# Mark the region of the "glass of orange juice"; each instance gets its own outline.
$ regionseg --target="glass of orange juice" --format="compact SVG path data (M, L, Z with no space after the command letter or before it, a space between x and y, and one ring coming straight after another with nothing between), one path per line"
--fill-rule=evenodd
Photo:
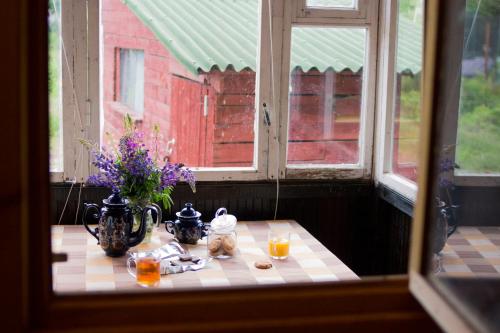
M274 259L285 259L289 256L290 240L290 232L286 231L271 230L268 234L268 243L269 255Z

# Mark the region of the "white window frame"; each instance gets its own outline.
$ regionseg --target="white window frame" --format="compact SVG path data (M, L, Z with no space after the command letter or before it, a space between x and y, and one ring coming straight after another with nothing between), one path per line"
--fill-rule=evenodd
M374 1L358 0L358 9L321 9L322 15L310 15L302 11L296 11L301 6L305 6L305 0L262 0L260 7L260 40L256 73L256 102L254 160L254 167L193 168L198 181L244 180L261 180L281 178L294 179L372 179L372 163L377 55L378 0ZM363 73L362 108L360 122L360 160L359 164L319 165L286 165L286 156L288 129L288 95L291 29L292 25L358 27L366 29L366 62ZM96 171L91 164L90 155L78 140L82 138L95 142L100 142L102 112L101 87L89 82L102 82L102 64L100 64L100 39L102 31L100 20L100 0L65 0L62 12L62 36L69 62L73 66L68 69L63 60L63 82L70 82L70 74L73 79L79 96L75 96L71 84L63 84L63 128L64 162L63 173L52 173L52 181L69 181L84 182L90 174ZM76 103L82 115L83 129L79 128L75 122ZM264 126L264 103L271 116L271 126ZM268 17L272 6L272 19ZM349 15L355 12L362 15ZM274 86L274 95L270 85Z
M379 59L377 94L378 98L377 105L377 113L374 162L375 164L375 182L380 183L400 193L413 202L416 200L417 188L417 184L407 179L392 172L393 123L395 107L396 73L397 28L398 24L398 0L381 0L380 12Z
M274 107L279 110L279 146L276 140L270 140L270 160L273 160L272 166L279 165L279 177L285 179L371 179L373 140L374 108L377 54L378 7L378 1L371 1L366 8L367 14L365 18L345 18L327 17L304 17L299 15L295 9L306 4L304 0L288 0L283 5L284 14L282 22L281 53L273 58L282 62L275 62L275 67L280 69L280 85L276 87L279 103L275 103ZM366 29L365 63L363 67L363 79L359 137L359 162L355 164L295 165L287 165L288 120L289 116L288 90L290 77L291 35L292 26L306 26L349 27ZM270 169L269 174L276 178L276 169ZM337 9L326 9L325 11L337 12ZM276 79L273 83L278 84Z
M118 85L115 82L114 92L116 97L118 94L118 98L115 98L115 101L125 108L129 110L133 118L142 118L144 111L144 94L145 90L144 83L145 70L144 61L144 55L145 53L143 49L128 48L120 47L115 49L115 59L119 59L119 68L117 66L115 75L119 78ZM136 108L126 104L123 100L124 96L123 97L122 91L125 85L129 85L133 83L129 81L125 82L122 71L124 65L128 67L131 65L130 61L126 64L123 63L122 54L128 53L132 54L138 52L142 52L142 71L143 73L142 86L136 88L143 90L142 91L142 104L141 106L142 110L137 110ZM126 68L126 70L137 70L137 68ZM137 97L135 90L134 92L134 102ZM138 66L137 61L132 65Z
M354 7L311 7L307 6L307 0L300 0L296 2L296 18L299 22L303 20L306 24L308 18L333 18L346 19L347 22L351 19L363 19L367 18L368 12L368 7L371 5L370 2L376 2L378 1L360 0L354 0Z
M51 172L51 181L58 182L85 182L88 176L96 170L91 164L90 155L86 148L80 143L81 139L96 142L100 142L99 86L89 82L99 82L100 73L99 54L99 45L91 41L99 39L99 0L63 0L61 4L60 20L61 26L61 49L65 49L61 54L62 67L62 117L63 155L63 172Z
M398 0L381 0L379 38L379 72L377 88L378 92L377 112L374 162L375 166L375 182L380 183L400 193L415 203L417 192L417 184L403 177L393 173L391 169L392 157L393 119L394 115L395 91L396 52L397 30ZM500 186L500 174L488 174L454 170L452 182L458 186ZM458 113L457 118L448 120L449 127L447 141L451 144L456 143L457 133ZM448 155L450 159L455 160L455 152L453 149ZM459 101L453 101L458 105Z

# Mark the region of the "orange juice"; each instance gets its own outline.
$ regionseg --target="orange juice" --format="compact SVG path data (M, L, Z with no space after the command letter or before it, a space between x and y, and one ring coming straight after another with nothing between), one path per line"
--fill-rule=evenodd
M275 237L274 238L270 238L268 243L269 247L269 253L272 258L279 259L284 259L288 257L289 253L289 240L285 238L281 238Z

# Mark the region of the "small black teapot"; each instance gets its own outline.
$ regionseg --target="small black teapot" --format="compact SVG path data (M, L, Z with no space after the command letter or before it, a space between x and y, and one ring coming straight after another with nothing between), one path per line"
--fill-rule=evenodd
M203 237L207 236L208 225L204 224L200 219L201 213L193 209L191 203L186 203L184 208L181 212L177 212L176 215L179 219L174 222L170 221L166 221L165 224L166 230L170 233L174 235L177 240L181 243L190 244L196 244L198 240L203 238Z
M150 206L145 207L142 212L141 222L138 230L132 233L133 221L133 215L132 211L128 206L128 200L122 198L119 193L115 192L107 199L103 200L104 207L99 210L99 206L92 203L85 203L85 208L82 219L86 230L97 239L102 248L108 256L113 257L123 256L129 248L137 245L144 239L146 231L146 219L147 213L150 209L154 220L157 218L157 208ZM91 209L96 210L96 213L91 215L91 221L98 221L98 226L93 232L88 226L88 214Z

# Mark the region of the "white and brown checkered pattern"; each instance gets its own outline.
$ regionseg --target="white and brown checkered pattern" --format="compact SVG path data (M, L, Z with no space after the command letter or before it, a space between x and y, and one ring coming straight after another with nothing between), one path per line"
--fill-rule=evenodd
M355 273L295 221L260 221L258 222L238 222L236 229L238 237L238 253L234 258L222 260L212 260L205 268L195 272L188 272L161 276L160 288L181 288L267 284L298 282L335 281L359 279ZM71 292L104 290L108 291L141 288L135 285L135 279L126 271L126 256L119 258L111 258L106 256L94 237L87 233L83 226L53 226L52 231L52 244L54 252L64 252L68 254L68 262L53 264L53 284L55 292ZM254 267L254 261L267 257L267 234L270 229L285 229L291 232L290 257L285 260L273 260L273 268L266 270L260 270ZM172 240L173 236L168 233L162 227L154 231L151 244L138 246L132 250L147 250L159 247ZM185 247L191 254L206 257L206 239L198 241L198 245Z
M455 233L449 238L445 247L442 252L441 264L443 272L450 276L469 276L496 277L500 276L500 227L459 227Z

